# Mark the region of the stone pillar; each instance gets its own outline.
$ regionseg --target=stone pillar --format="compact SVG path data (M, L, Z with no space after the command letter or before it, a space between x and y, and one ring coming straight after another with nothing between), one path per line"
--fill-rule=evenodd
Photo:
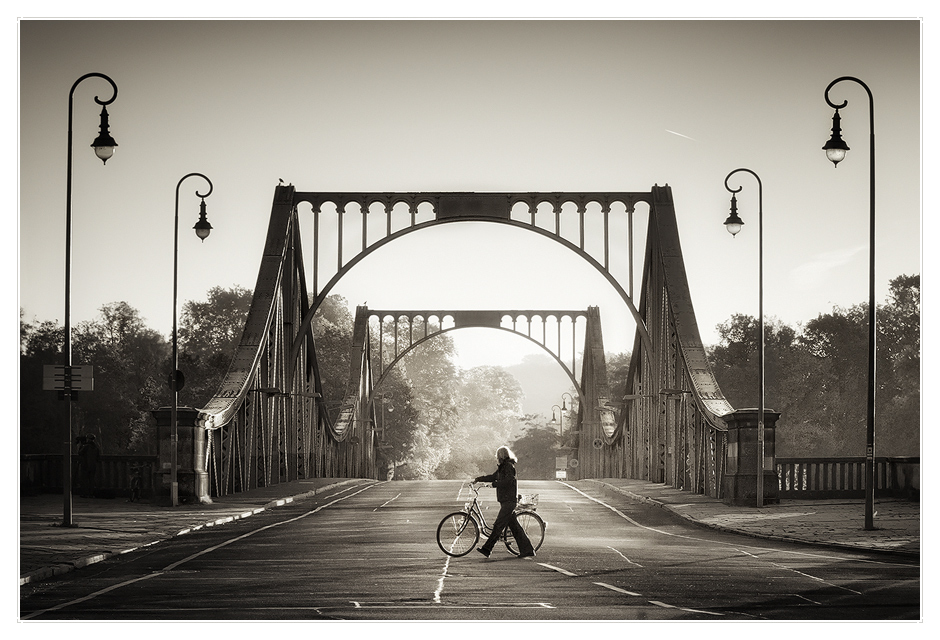
M180 502L191 502L210 503L208 474L205 467L206 455L206 436L204 428L195 425L200 411L189 407L177 407L177 433L178 437L177 468L178 495ZM155 499L159 502L170 502L170 476L171 454L170 445L171 437L171 407L162 407L151 412L157 422L159 446L159 467L153 480Z
M723 502L730 505L745 506L757 506L758 409L741 409L722 417L728 426L728 446L723 481ZM781 414L765 408L764 415L763 498L763 504L779 503L779 489L775 463L775 425Z

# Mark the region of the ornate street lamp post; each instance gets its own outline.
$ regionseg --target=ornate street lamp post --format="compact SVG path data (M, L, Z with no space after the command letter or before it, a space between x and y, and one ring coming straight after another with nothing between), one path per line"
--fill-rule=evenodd
M552 419L551 424L555 424L555 409L558 409L560 417L559 420L559 436L563 435L563 429L564 413L562 408L557 405L552 405Z
M70 322L71 240L72 147L72 130L73 96L78 84L91 77L103 78L111 85L113 92L111 99L102 101L95 95L94 101L102 106L99 135L91 144L97 156L105 163L112 155L117 144L109 133L108 113L106 107L117 98L117 86L111 78L101 73L88 73L76 80L69 91L68 112L67 157L65 269L64 345L63 350L64 372L67 383L62 395L66 403L63 433L63 481L64 513L62 526L72 526L71 469L72 436L71 431L71 403L74 397L70 387L71 355L71 327Z
M862 86L868 95L870 111L870 212L869 229L870 233L869 298L869 342L866 447L865 476L866 489L865 502L865 530L875 530L873 521L874 507L875 394L876 374L876 314L875 291L875 139L874 126L874 106L872 92L865 83L855 77L843 76L832 81L827 87L824 95L827 104L835 110L831 138L823 147L829 160L837 167L838 163L843 160L849 148L841 137L841 121L839 110L847 106L847 100L837 105L829 99L829 91L838 83L844 81L852 81Z
M758 221L759 265L759 311L758 391L757 460L756 488L758 509L764 505L764 420L765 386L764 381L765 371L764 364L765 336L763 306L763 252L762 219L762 184L758 175L750 169L744 168L739 168L728 174L725 179L725 188L732 194L730 215L724 223L729 233L734 237L741 229L744 223L738 216L737 209L736 194L744 188L731 189L728 182L731 177L739 172L745 172L754 176L758 185L759 214Z
M194 176L202 177L209 184L209 190L205 194L196 191L195 195L201 199L199 218L193 229L202 242L210 234L212 227L206 219L206 211L205 198L211 194L213 189L211 181L204 175L200 173L190 173L182 177L176 186L176 201L174 223L173 299L172 350L172 371L168 380L173 393L173 401L171 411L170 458L170 497L172 506L178 506L179 502L178 483L178 422L177 418L178 402L178 392L183 387L184 379L182 372L178 370L177 292L178 276L178 237L179 215L179 195L180 187L187 178Z

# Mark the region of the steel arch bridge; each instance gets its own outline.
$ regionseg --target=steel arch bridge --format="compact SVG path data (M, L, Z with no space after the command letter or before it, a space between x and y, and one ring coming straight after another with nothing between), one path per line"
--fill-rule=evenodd
M542 345L566 371L579 395L578 418L572 445L580 477L633 477L667 484L719 498L728 431L722 418L733 411L721 392L708 365L694 315L679 240L671 188L655 186L646 192L532 193L362 193L302 192L289 185L276 187L260 268L244 331L227 374L214 397L199 412L198 428L205 430L206 449L193 464L207 474L210 495L221 495L308 477L377 477L381 434L376 428L373 396L378 383L406 351L443 332L471 326L511 331ZM326 407L312 323L316 310L339 280L370 253L405 235L438 225L470 221L502 224L538 233L573 251L608 280L636 321L634 345L625 388L609 388L598 310L381 310L357 309L349 375L341 408ZM638 203L649 209L640 296L635 298L633 288L633 216ZM312 261L310 289L303 260L301 217L308 206L312 215ZM561 352L562 320L571 323L571 359ZM335 258L335 268L325 286L319 286L324 261ZM554 346L545 332L550 317L557 325ZM625 231L625 242L611 237L614 228ZM581 346L580 380L577 376L577 344ZM407 343L397 339L407 324ZM576 223L577 233L562 233Z

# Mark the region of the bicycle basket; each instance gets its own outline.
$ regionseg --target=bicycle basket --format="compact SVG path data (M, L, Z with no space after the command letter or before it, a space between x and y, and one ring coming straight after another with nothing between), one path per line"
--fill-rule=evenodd
M518 510L528 510L535 511L537 508L539 496L538 494L522 494L518 496L517 507Z

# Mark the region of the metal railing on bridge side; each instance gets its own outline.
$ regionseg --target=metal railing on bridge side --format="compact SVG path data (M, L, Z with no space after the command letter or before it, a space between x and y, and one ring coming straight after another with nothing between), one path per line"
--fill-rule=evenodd
M865 457L832 457L828 458L776 458L780 497L796 499L861 498L865 497ZM892 497L919 500L920 486L920 457L881 457L875 459L875 495L881 497Z
M99 459L95 475L95 483L96 493L103 497L128 497L130 493L131 481L136 470L140 470L141 484L141 497L148 498L154 494L154 477L159 468L158 456L128 455L101 455ZM62 473L63 467L61 454L25 454L21 456L20 477L20 487L23 494L59 493L63 491ZM74 454L72 462L73 477L71 486L79 488L78 469L78 456Z

